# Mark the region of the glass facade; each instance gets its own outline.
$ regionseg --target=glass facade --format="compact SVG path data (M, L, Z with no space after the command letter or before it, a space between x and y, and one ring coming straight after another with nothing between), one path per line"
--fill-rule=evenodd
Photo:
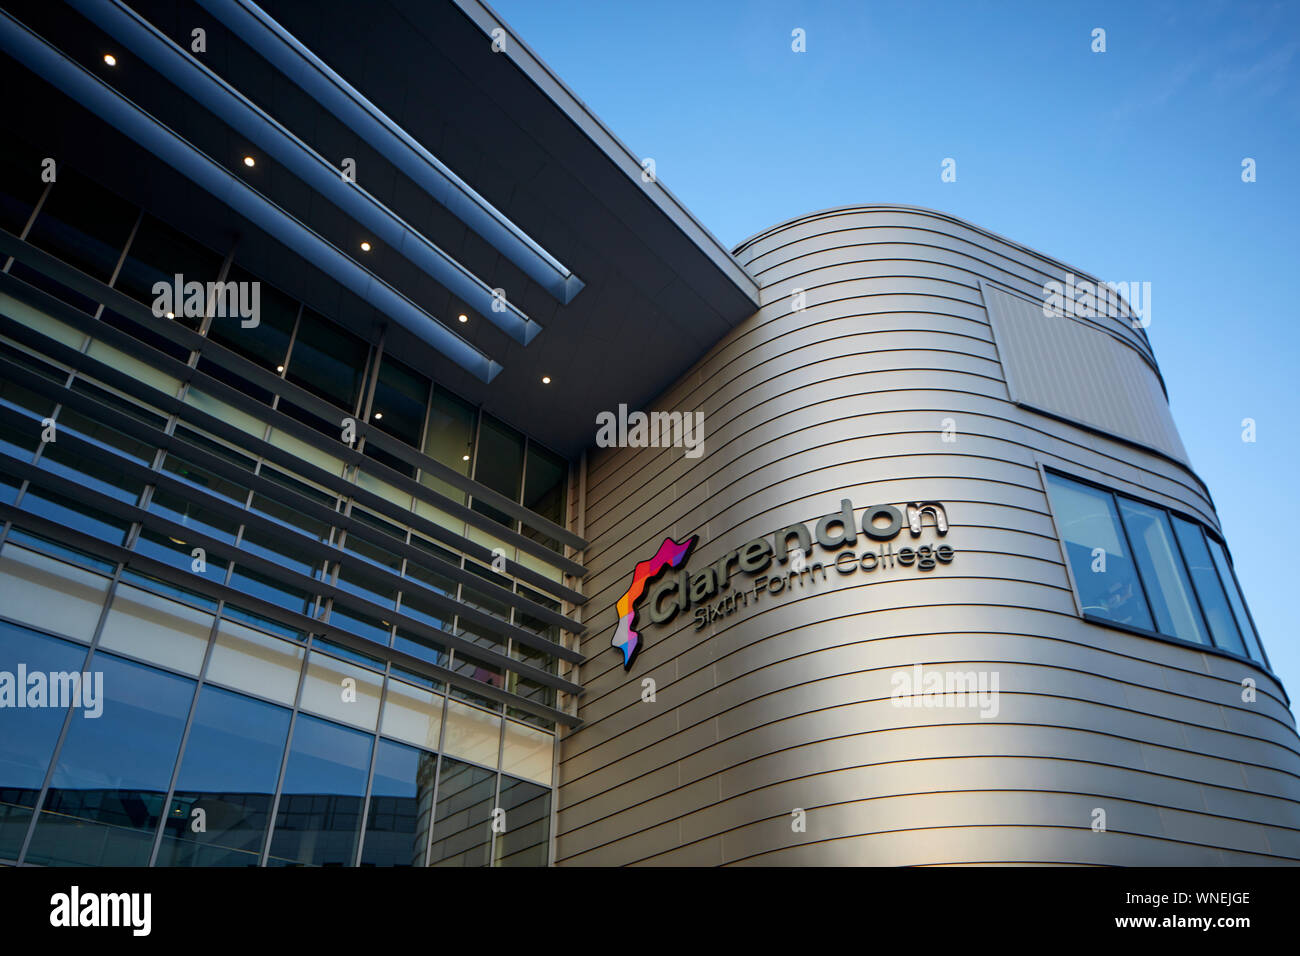
M1063 542L1084 616L1229 652L1268 665L1223 544L1199 524L1159 507L1048 471L1047 485L1056 524Z
M259 279L254 264L205 247L68 167L53 184L38 184L37 152L21 144L6 154L0 202L6 228L80 273L75 289L16 256L0 274L0 691L6 674L64 674L102 682L101 714L76 700L0 711L0 862L52 865L258 866L546 865L548 852L555 732L571 719L564 707L573 632L564 547L547 529L564 525L569 463L369 341ZM165 320L150 311L154 284L178 274L202 281L261 282L259 324L184 310Z

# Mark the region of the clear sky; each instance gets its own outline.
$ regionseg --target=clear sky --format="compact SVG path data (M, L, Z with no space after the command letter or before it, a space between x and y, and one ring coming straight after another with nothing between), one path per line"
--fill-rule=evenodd
M775 2L771 0L657 0L653 2L490 0L502 18L638 156L655 158L658 178L728 247L780 221L815 210L860 202L910 203L949 212L1110 281L1151 282L1151 338L1193 466L1211 490L1247 598L1274 668L1294 698L1300 699L1300 644L1290 606L1299 594L1296 513L1300 335L1293 287L1300 277L1300 2L912 2ZM955 158L957 182L940 182L940 163ZM806 31L806 53L790 50L795 27ZM1242 160L1256 161L1256 182L1242 182ZM1105 29L1106 52L1093 53L1092 30ZM1256 442L1241 440L1245 417L1256 421Z

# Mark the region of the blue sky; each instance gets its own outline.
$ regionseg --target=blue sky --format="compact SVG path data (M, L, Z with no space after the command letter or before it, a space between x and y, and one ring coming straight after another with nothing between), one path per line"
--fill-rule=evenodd
M1080 3L660 1L645 3L493 0L501 17L637 155L655 158L658 178L728 247L773 224L818 209L860 202L906 202L952 213L1110 281L1151 282L1151 321L1148 329L1193 466L1211 489L1249 603L1275 669L1292 695L1300 695L1300 653L1292 614L1296 493L1300 334L1291 286L1300 270L1300 3L1205 2ZM947 156L957 160L957 182L940 182L940 162ZM806 31L807 53L791 52L791 30ZM1092 30L1106 29L1106 53L1092 53ZM1258 181L1243 184L1241 162L1254 158ZM1257 441L1242 442L1242 419L1256 421Z

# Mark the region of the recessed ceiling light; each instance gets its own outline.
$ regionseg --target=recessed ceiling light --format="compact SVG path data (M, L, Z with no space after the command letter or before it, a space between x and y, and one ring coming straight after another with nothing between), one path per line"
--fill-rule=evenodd
M462 456L462 460L465 461L469 461L471 456L467 454Z
M255 159L251 155L247 155L243 158L243 162L245 166L251 168L255 166Z
M277 373L283 373L285 369L286 368L282 365L278 365L277 368Z
M542 376L542 384L550 384L552 379L548 376Z
M104 63L109 66L112 67L116 66L117 62L115 56L105 53L103 59Z
M374 419L378 420L382 419L382 412L376 412L374 415Z
M468 319L467 315L462 313L458 317L459 322L463 323L467 323Z
M360 245L361 250L364 252L369 252L371 249L371 244L367 241L363 241Z

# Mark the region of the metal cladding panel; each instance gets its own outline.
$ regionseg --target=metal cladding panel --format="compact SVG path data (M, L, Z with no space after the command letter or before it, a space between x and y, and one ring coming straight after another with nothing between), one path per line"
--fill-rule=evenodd
M1155 369L1129 345L1093 326L1062 315L1045 315L1043 306L987 285L982 287L1013 398L1023 404L1090 425L1159 450L1183 461L1188 460Z
M1022 345L1019 325L994 333L980 286L990 280L1029 298L1070 268L950 217L909 208L869 207L820 213L774 228L742 246L738 256L760 281L762 308L713 347L650 410L704 413L704 453L688 459L681 448L600 448L590 452L583 497L585 588L581 728L561 738L556 862L572 864L913 864L1042 863L1219 865L1300 861L1300 744L1282 687L1263 669L1214 653L1088 623L1079 617L1043 485L1045 465L1196 515L1217 527L1210 498L1196 475L1176 459L1016 403L1001 364ZM643 645L629 672L610 642L635 564L655 554L664 538L700 537L684 567L696 573L752 539L835 512L846 497L859 520L868 505L937 499L946 507L954 562L926 574L896 568L827 577L697 626L689 612L662 626L637 618ZM898 707L890 700L896 674L916 666L999 675L997 714L960 707ZM1132 402L1149 402L1159 387L1142 331L1101 320L1092 324L1140 364L1108 380ZM1255 703L1240 700L1246 676L1259 684ZM1107 832L1091 829L1097 807L1106 810ZM791 828L795 809L806 812L806 830ZM642 700L647 677L654 680L654 701ZM814 546L810 562L835 556Z

